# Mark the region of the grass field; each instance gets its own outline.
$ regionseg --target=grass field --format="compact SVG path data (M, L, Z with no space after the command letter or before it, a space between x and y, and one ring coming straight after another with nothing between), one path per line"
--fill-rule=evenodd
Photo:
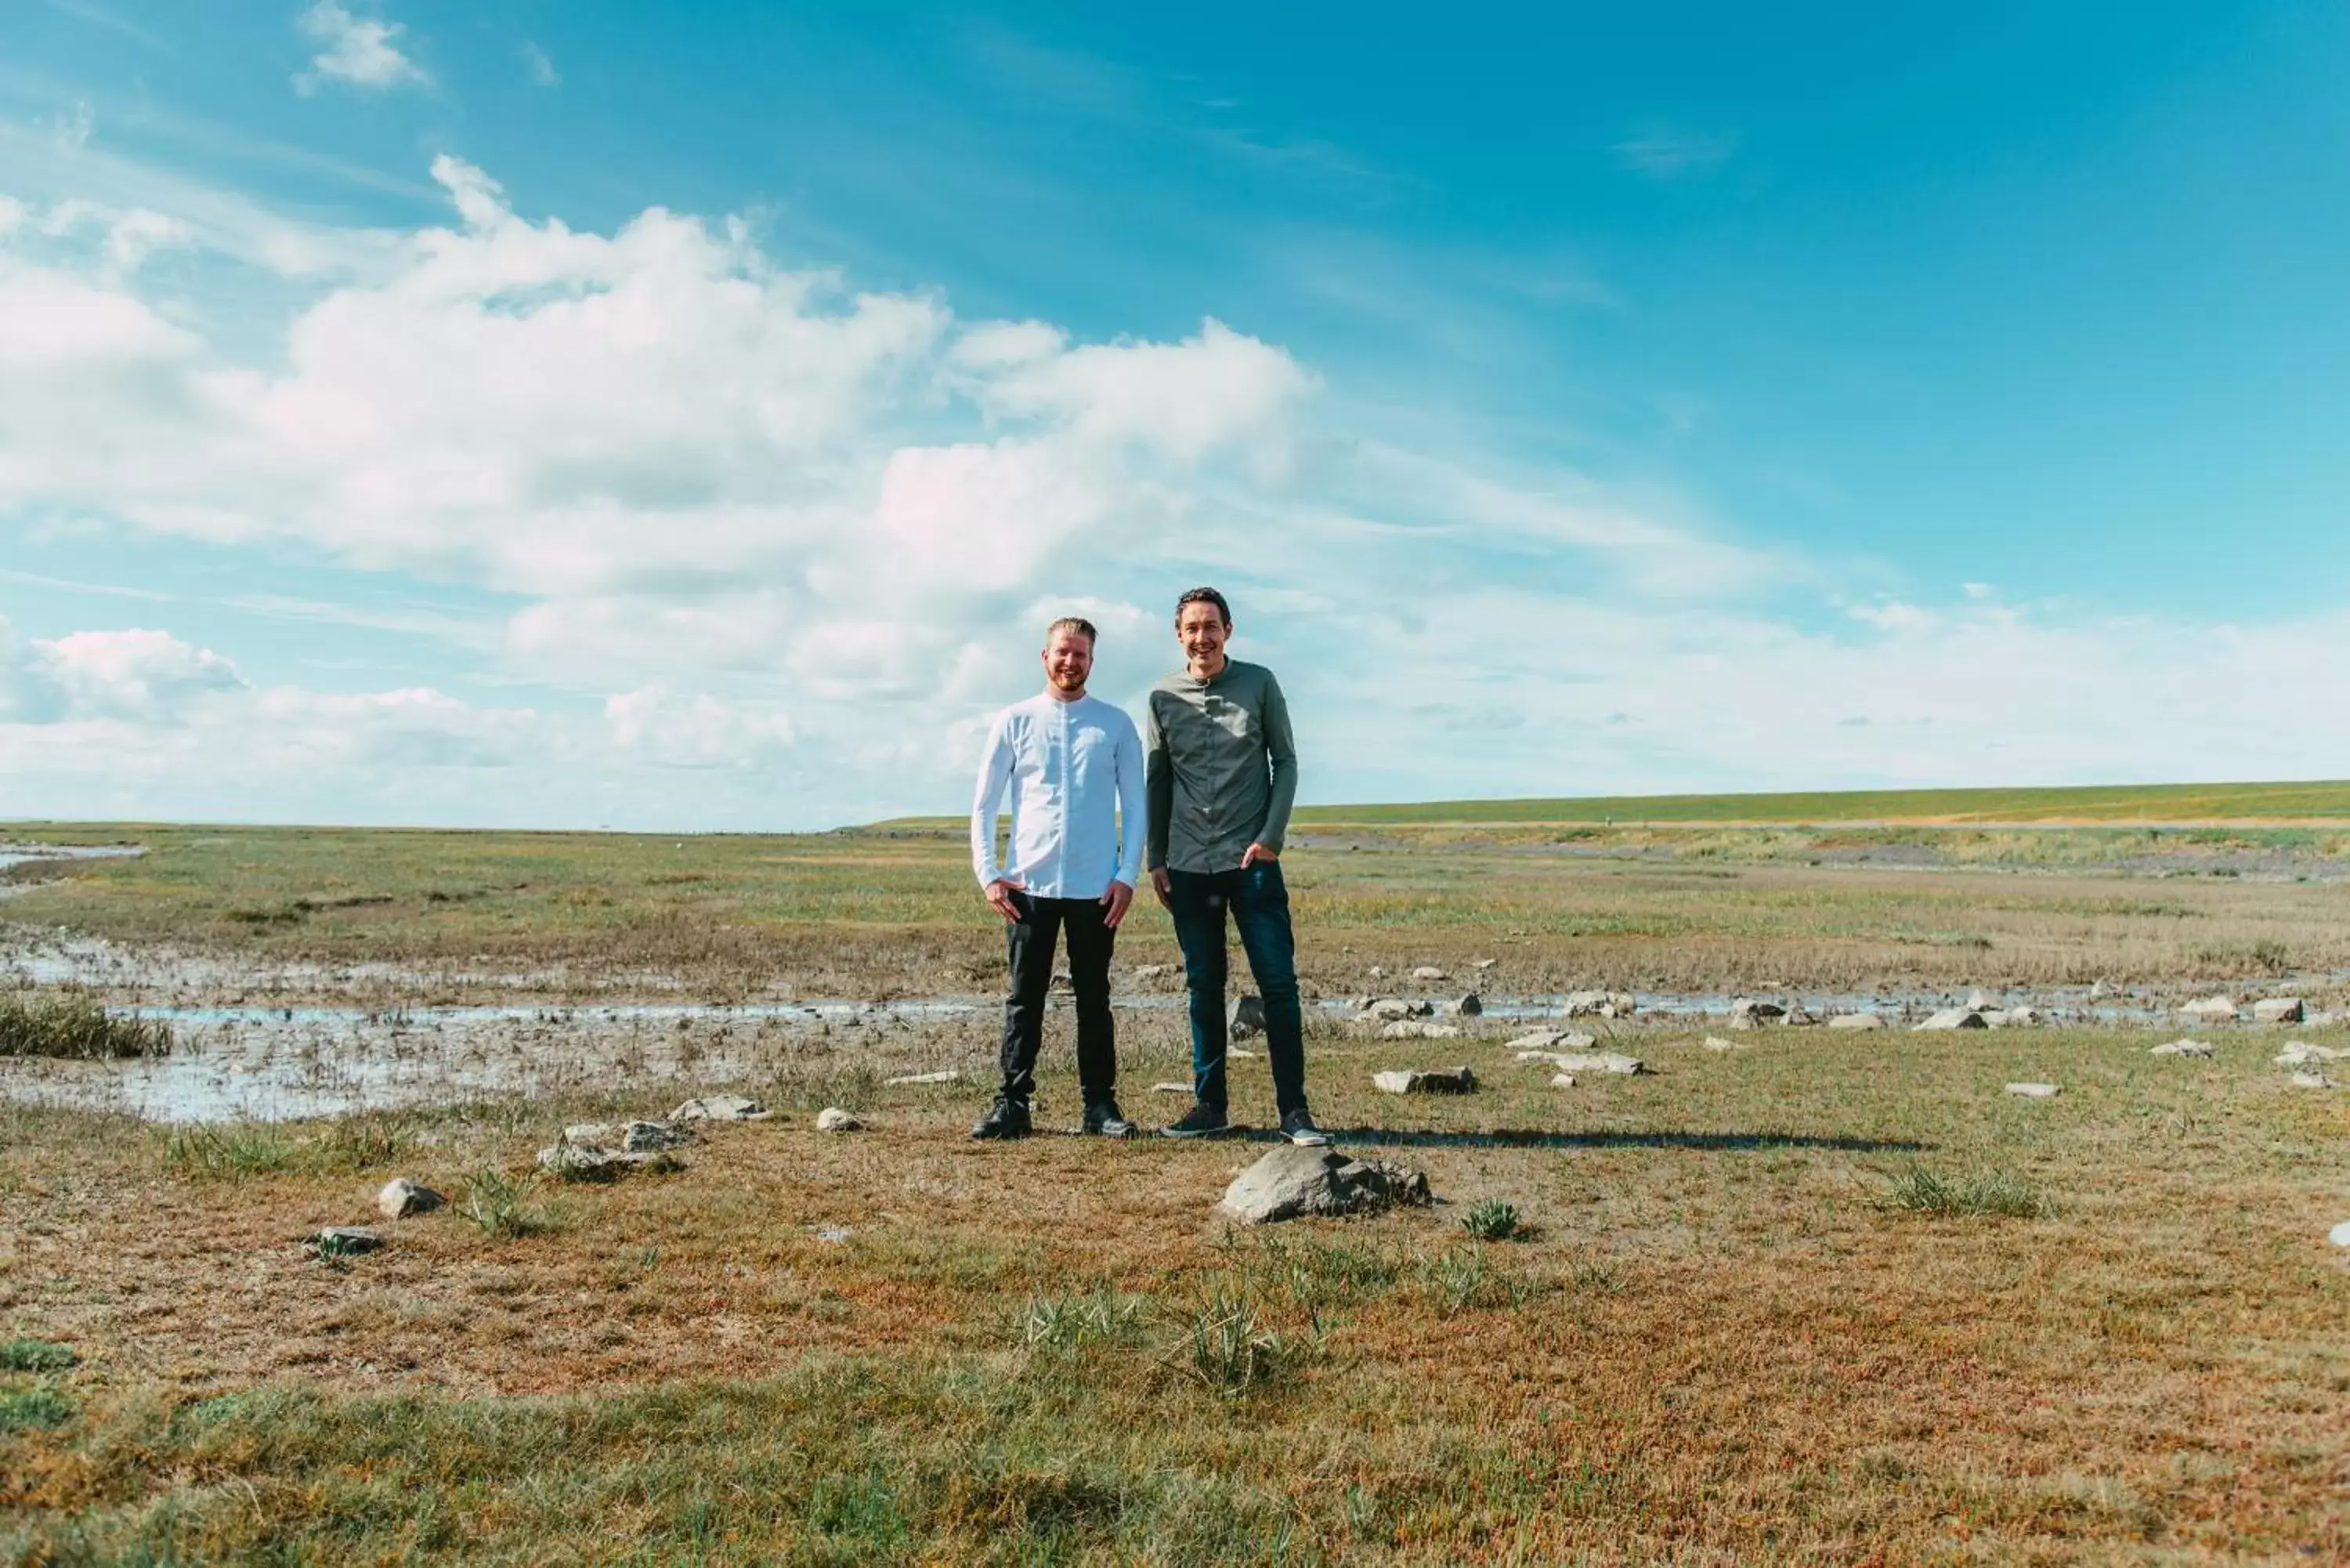
M1556 1088L1503 1045L1522 1026L1487 1017L1457 1040L1387 1041L1315 1011L1308 1051L1317 1113L1346 1144L1424 1168L1440 1201L1432 1209L1232 1232L1211 1205L1261 1142L972 1145L993 1021L755 1035L726 1082L679 1078L313 1122L182 1127L0 1100L0 1559L30 1562L2225 1563L2350 1559L2350 1270L2324 1233L2350 1215L2350 1094L2292 1085L2272 1030L2220 1027L2213 1061L2150 1058L2178 1027L2022 1028L1963 1034L1756 1030L1712 1051L1700 1020L1594 1024L1654 1070ZM1700 992L2124 984L2170 1000L2213 984L2345 999L2345 837L2323 828L1552 826L1455 821L1302 826L1287 857L1309 985L1340 996L1432 961L1501 994L1604 985ZM330 971L393 1008L483 997L974 994L998 984L1002 949L950 829L717 838L38 825L23 838L144 844L144 857L48 867L0 907L0 955L86 934L114 943L108 1001L297 996ZM588 1187L536 1176L533 1154L569 1120L661 1114L688 1095L733 1088L766 1099L777 1120L711 1130L675 1174ZM391 1174L422 1179L456 1199L364 1257L310 1256L297 1237L358 1220ZM1147 1085L1186 1075L1178 1012L1120 1015L1126 1108L1155 1123L1182 1106ZM1459 1099L1375 1095L1373 1071L1464 1064L1486 1086ZM1041 1121L1075 1121L1064 1013L1055 1015ZM1120 970L1175 956L1162 914L1145 908L1120 945ZM1235 1112L1269 1118L1263 1061L1236 1064ZM949 1063L979 1076L956 1086L885 1088L884 1076ZM1477 1241L1463 1221L1488 1203L1513 1206L1518 1235ZM837 1103L872 1130L821 1137L812 1113ZM2002 1093L2018 1079L2062 1084L2046 1103Z

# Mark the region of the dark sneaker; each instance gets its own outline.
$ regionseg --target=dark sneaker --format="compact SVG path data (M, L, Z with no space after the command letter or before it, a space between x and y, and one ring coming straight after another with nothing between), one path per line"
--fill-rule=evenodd
M1331 1136L1315 1126L1308 1111L1302 1108L1285 1114L1281 1120L1281 1134L1291 1144L1306 1147L1322 1147L1331 1144Z
M1114 1099L1105 1099L1086 1106L1080 1130L1087 1135L1097 1135L1115 1138L1125 1138L1133 1136L1136 1131L1134 1125L1123 1117Z
M972 1129L971 1137L976 1139L1007 1139L1026 1137L1032 1130L1029 1106L1024 1102L999 1096L993 1107Z
M1161 1129L1162 1136L1180 1138L1200 1137L1220 1135L1231 1131L1231 1126L1224 1109L1199 1104L1179 1119Z

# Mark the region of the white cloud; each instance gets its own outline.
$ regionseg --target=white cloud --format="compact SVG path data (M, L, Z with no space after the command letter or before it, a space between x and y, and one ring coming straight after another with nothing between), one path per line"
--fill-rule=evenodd
M1611 148L1620 166L1657 180L1670 180L1708 171L1728 161L1737 151L1741 138L1735 133L1705 133L1664 121L1646 122Z
M527 80L536 87L549 88L559 86L561 78L550 56L543 47L535 42L525 41L519 51Z
M2348 717L2314 675L2350 654L2350 626L2326 619L2253 630L2082 619L1971 586L1950 596L1847 593L1826 567L1716 524L1688 501L1430 439L1367 439L1282 346L1210 319L1179 339L1087 341L1048 321L961 321L933 291L858 291L835 274L778 266L745 225L651 208L606 233L524 214L488 172L449 156L432 167L452 216L406 234L307 232L323 270L280 285L255 223L219 223L180 201L0 202L0 527L87 518L130 539L176 535L255 551L251 606L274 617L437 641L455 674L387 679L390 691L323 691L250 676L247 650L208 651L163 628L0 642L0 766L14 801L122 811L676 826L810 826L953 802L984 712L1033 689L1042 624L1074 610L1104 628L1096 690L1131 701L1175 656L1165 621L1175 591L1211 580L1234 597L1243 654L1281 668L1308 742L1308 794L1487 794L1621 788L2350 771ZM466 613L348 610L277 589L261 565L285 552L344 568L482 591ZM164 245L255 262L218 312L200 285L220 268L144 265ZM496 680L522 688L487 706L457 695ZM256 286L278 308L257 336L250 324Z
M401 50L396 42L406 30L403 25L355 14L335 0L319 0L296 19L301 33L321 47L310 61L310 68L292 78L298 93L314 95L323 84L342 83L362 90L379 91L404 86L429 86L431 77Z

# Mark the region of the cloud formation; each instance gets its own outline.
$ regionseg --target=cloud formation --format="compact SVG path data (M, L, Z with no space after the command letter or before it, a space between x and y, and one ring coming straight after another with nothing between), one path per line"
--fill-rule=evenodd
M298 16L296 24L303 36L320 47L307 69L292 78L297 93L311 97L324 85L338 84L365 91L381 91L405 86L430 86L431 77L400 49L397 41L405 31L404 25L357 15L335 0L319 0Z
M1233 595L1245 656L1281 669L1306 743L1308 799L2350 772L2350 714L2312 676L2350 654L2350 623L2329 618L2243 628L2091 619L1982 587L1889 599L1835 587L1839 569L1713 525L1686 499L1623 493L1571 470L1351 431L1320 376L1275 342L1211 318L1176 337L1085 340L1051 321L962 319L936 290L862 290L837 274L779 266L748 224L651 208L604 233L525 214L488 171L445 155L431 166L449 215L409 233L309 235L316 267L286 266L179 209L0 201L0 527L75 525L324 561L341 570L498 596L484 619L304 608L301 619L437 641L452 677L338 691L255 676L256 656L187 643L163 614L37 640L0 630L0 779L21 809L673 826L805 826L954 804L989 710L1030 690L1043 621L1074 610L1103 626L1102 694L1131 701L1173 654L1165 606L1202 580ZM280 309L255 333L247 293L216 312L192 282L238 261ZM166 265L198 250L209 272Z

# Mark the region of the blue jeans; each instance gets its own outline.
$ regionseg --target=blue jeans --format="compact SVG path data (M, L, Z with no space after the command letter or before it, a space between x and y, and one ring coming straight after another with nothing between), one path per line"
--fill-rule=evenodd
M1295 957L1295 941L1285 886L1278 862L1260 861L1245 868L1201 874L1169 868L1170 913L1185 962L1194 1057L1194 1090L1200 1104L1222 1111L1228 1106L1225 1064L1227 1043L1225 914L1229 908L1264 1009L1266 1043L1279 1114L1305 1110L1301 1010Z

